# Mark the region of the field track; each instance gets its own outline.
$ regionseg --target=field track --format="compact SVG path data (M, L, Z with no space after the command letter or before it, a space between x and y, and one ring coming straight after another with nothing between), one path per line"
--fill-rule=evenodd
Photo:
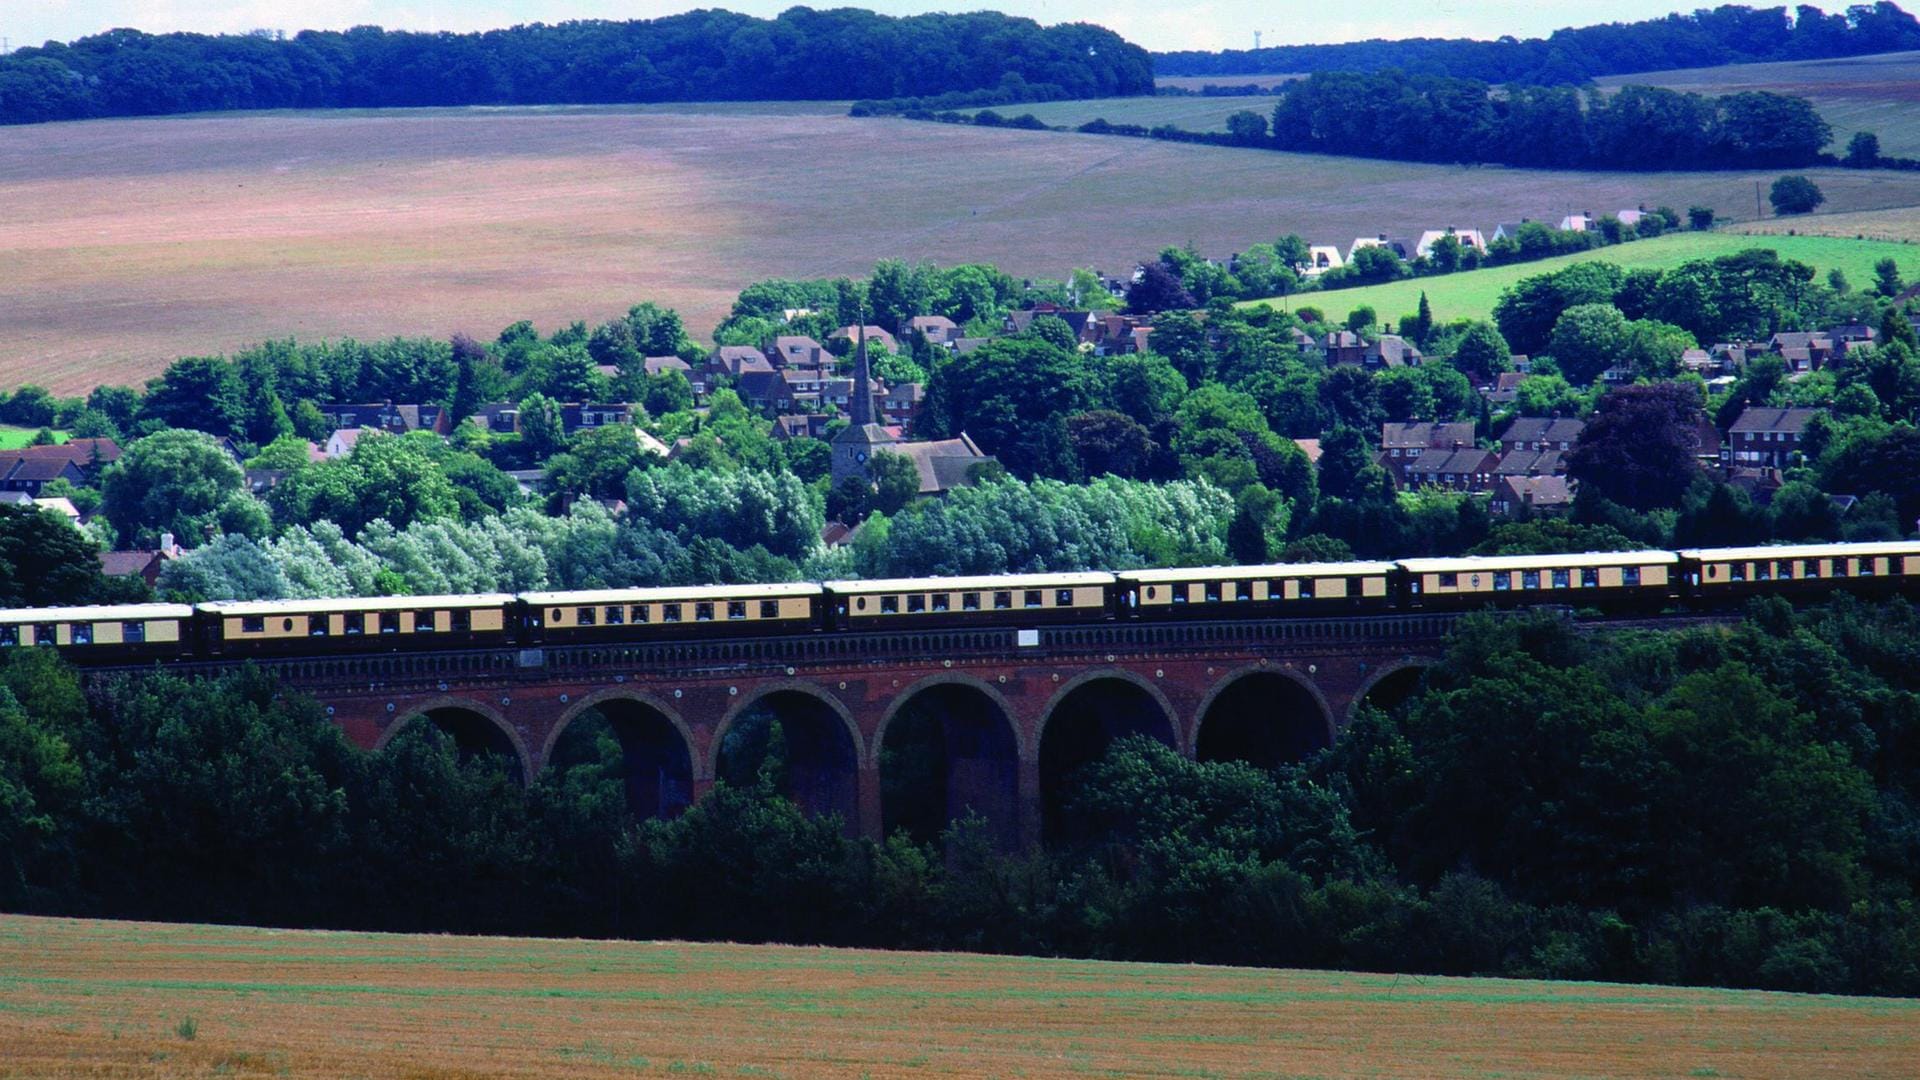
M1612 985L1435 978L771 947L330 934L0 916L0 1078L269 1076L398 1078L736 1076L1633 1077L1912 1077L1920 1063L1920 1002Z
M32 381L72 394L104 382L137 383L180 355L226 352L266 339L468 333L485 338L523 317L549 331L574 319L604 320L643 298L679 307L696 335L709 331L744 285L758 279L865 273L879 257L997 263L1017 275L1059 278L1076 265L1118 271L1165 245L1189 243L1218 256L1291 231L1346 247L1354 237L1631 206L1705 203L1737 217L1761 176L1739 173L1593 174L1437 166L847 117L837 104L242 114L72 123L0 129L0 258L0 389ZM1834 213L1920 206L1920 174L1816 172Z

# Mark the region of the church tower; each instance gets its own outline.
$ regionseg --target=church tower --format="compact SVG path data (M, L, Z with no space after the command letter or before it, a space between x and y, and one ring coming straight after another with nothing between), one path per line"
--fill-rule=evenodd
M858 332L853 379L854 385L850 403L850 425L834 435L830 443L832 450L831 479L836 485L850 475L871 479L869 464L872 454L898 441L875 421L871 388L872 384L871 368L867 350L865 330L863 325Z

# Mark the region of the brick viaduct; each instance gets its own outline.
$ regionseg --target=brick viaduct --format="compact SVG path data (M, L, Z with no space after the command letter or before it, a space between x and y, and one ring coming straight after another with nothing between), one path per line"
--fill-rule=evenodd
M575 718L596 709L614 726L627 761L629 794L638 813L670 813L703 795L724 771L722 743L745 716L777 714L789 741L789 793L812 811L838 810L860 834L879 836L883 823L882 751L915 721L943 759L945 774L923 778L953 815L971 807L989 819L1004 844L1038 842L1058 777L1098 753L1108 740L1135 731L1155 736L1190 757L1292 760L1333 741L1363 698L1404 693L1438 654L1455 616L1418 614L1338 619L1096 624L1022 630L1000 628L459 652L406 653L271 661L286 683L312 694L356 744L377 751L409 723L427 717L468 747L507 754L525 779L539 775Z

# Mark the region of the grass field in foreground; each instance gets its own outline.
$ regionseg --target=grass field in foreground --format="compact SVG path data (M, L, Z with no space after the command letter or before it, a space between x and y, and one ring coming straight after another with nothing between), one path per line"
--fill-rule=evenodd
M18 449L29 445L37 434L39 429L18 427L10 425L0 425L0 450L9 450ZM57 431L53 433L56 442L64 443L69 438L65 432Z
M1693 259L1716 257L1755 247L1774 248L1783 256L1811 264L1822 274L1839 267L1856 288L1871 286L1875 261L1893 256L1908 281L1920 274L1920 246L1817 236L1749 235L1718 233L1679 233L1550 259L1352 289L1303 293L1291 297L1249 302L1289 307L1314 306L1336 321L1360 306L1370 306L1385 321L1416 312L1420 293L1426 292L1436 321L1489 317L1502 292L1522 278L1553 272L1580 261L1606 261L1631 269L1667 269Z
M1438 978L776 947L317 933L0 916L0 1078L268 1076L398 1078L715 1076L1658 1077L1911 1077L1920 1058L1920 1001L1616 985Z

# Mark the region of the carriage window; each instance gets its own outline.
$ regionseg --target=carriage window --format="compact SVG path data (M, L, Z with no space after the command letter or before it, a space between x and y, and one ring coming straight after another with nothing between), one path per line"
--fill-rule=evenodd
M348 636L363 636L365 632L365 616L360 614L351 614L344 619L344 633Z
M393 634L399 632L399 612L388 611L379 613L379 633L384 634Z
M1444 588L1456 588L1458 584L1458 578L1457 573L1441 573L1439 576L1439 587Z
M1772 573L1772 563L1762 560L1754 564L1755 576L1755 581L1766 581L1771 579Z
M1842 578L1849 576L1849 571L1850 560L1846 558L1839 558L1832 561L1833 571L1832 576L1836 578Z
M950 595L945 593L937 593L932 595L931 600L932 610L936 612L946 612L950 610Z
M899 613L899 596L884 596L880 598L880 612L883 614Z
M649 622L649 616L650 610L648 606L644 605L634 605L631 609L631 621L635 624L645 624Z
M576 626L592 626L596 624L597 618L596 609L589 607L576 608Z
M1023 605L1027 608L1038 608L1043 606L1043 595L1041 590L1025 590L1023 598Z
M1819 560L1803 560L1801 576L1807 579L1816 579L1821 576Z
M323 614L307 616L308 636L313 637L325 637L330 635L329 617Z
M1581 571L1581 588L1593 588L1598 586L1598 570L1594 568L1583 568Z
M415 612L414 619L414 628L416 632L423 633L437 632L436 612Z
M1522 589L1535 590L1540 589L1540 574L1538 570L1532 571L1523 571L1522 578Z
M1775 575L1778 580L1790 580L1792 577L1792 563L1788 560L1780 560L1775 562Z
M727 616L729 620L743 620L747 618L747 604L743 601L728 601Z
M472 628L472 612L468 609L455 609L450 614L450 627L453 632L460 633L470 632ZM616 622L617 620L611 617L614 611L619 609L611 609L609 622Z
M715 617L715 608L713 603L709 602L696 603L695 617L697 622L713 621Z
M1203 587L1204 601L1210 603L1218 603L1221 599L1221 582L1206 582Z
M1874 576L1877 572L1877 559L1867 558L1860 560L1859 564L1858 575L1864 577Z
M682 604L664 604L661 609L663 623L678 623L682 621Z
M14 625L0 625L0 647L16 647L19 642L19 627Z
M1511 573L1507 572L1498 572L1493 577L1493 585L1494 591L1499 592L1511 591Z
M1153 586L1148 586L1145 591L1147 600L1154 600L1157 596L1157 587Z
M993 596L993 605L996 610L1003 610L1012 608L1012 595L1010 591L996 591Z
M92 645L92 623L70 623L69 630L70 645Z
M860 597L855 600L855 609L861 611L865 611L868 606L868 599L865 597Z
M264 633L264 617L254 616L242 617L242 632L251 634L258 633Z
M1298 586L1298 594L1300 599L1313 599L1315 596L1315 580L1310 578L1299 579Z
M909 613L924 613L926 609L926 596L923 594L912 594L907 599L907 609Z
M981 609L981 598L980 593L975 592L962 593L962 609L965 611L976 611Z
M1055 606L1060 607L1072 607L1074 604L1074 594L1072 589L1058 589L1055 594Z
M1347 579L1345 595L1351 598L1361 598L1364 594L1364 578L1354 577Z
M759 604L759 617L763 619L775 619L779 617L779 602L774 600L762 600Z
M1170 595L1171 602L1176 605L1188 603L1190 599L1189 586L1182 584L1171 586Z
M143 643L145 639L145 623L141 621L122 622L121 629L122 642L128 644L136 644ZM14 642L5 640L5 633L13 628L0 628L0 644L13 644Z
M57 644L57 634L56 627L52 624L36 624L34 628L34 641L36 646L52 646Z
M294 629L294 620L291 618L284 618L282 624L282 631L285 633L291 633Z
M1622 569L1622 584L1626 586L1637 586L1641 584L1641 568L1637 566L1629 566Z
M1235 582L1235 600L1240 601L1249 601L1253 599L1254 585L1252 581L1243 581Z
M1742 563L1735 563L1730 566L1730 581L1737 582L1744 582L1746 579L1746 564Z
M625 607L615 605L604 609L604 620L606 625L611 626L623 625L625 621Z

